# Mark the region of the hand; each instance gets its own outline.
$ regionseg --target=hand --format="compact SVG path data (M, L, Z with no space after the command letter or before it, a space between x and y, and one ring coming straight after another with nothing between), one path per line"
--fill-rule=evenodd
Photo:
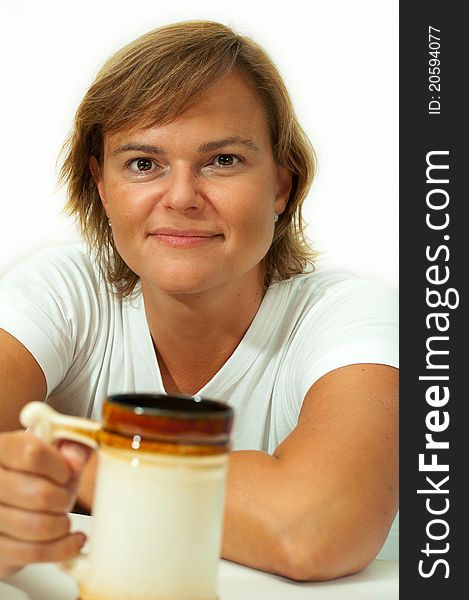
M92 451L81 444L63 441L57 446L45 444L31 433L22 431L0 433L0 579L6 578L27 564L37 562L53 562L66 560L75 555L87 540L82 532L70 533L70 523L67 513L73 508L80 475Z

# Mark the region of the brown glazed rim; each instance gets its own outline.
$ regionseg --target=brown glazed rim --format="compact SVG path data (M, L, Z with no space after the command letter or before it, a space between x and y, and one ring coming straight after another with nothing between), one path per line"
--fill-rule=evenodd
M141 445L154 444L167 446L168 453L174 453L176 448L181 446L198 448L201 453L223 452L228 450L233 420L233 409L224 403L195 396L131 393L108 396L103 405L103 433L123 436L132 441L137 435ZM212 452L208 450L212 446Z
M221 401L204 398L198 395L167 394L145 393L127 393L110 395L106 398L106 402L118 405L123 408L138 415L143 415L164 416L172 418L193 420L199 418L202 414L204 419L216 419L225 418L233 414L233 409Z

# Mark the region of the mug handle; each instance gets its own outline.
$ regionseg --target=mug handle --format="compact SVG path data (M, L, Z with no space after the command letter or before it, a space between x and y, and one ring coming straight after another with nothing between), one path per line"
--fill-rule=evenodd
M101 422L83 418L65 415L58 412L44 402L35 401L27 404L23 407L20 413L20 421L23 426L47 443L51 443L59 439L74 441L84 444L96 449L99 444L99 433L102 427Z
M87 445L96 450L99 444L99 433L102 426L100 422L78 417L67 416L56 411L44 402L35 402L27 403L20 412L20 421L23 426L47 443L51 443L59 439L74 441ZM57 564L60 568L73 577L80 583L85 580L88 567L88 559L86 553L80 552L77 556Z

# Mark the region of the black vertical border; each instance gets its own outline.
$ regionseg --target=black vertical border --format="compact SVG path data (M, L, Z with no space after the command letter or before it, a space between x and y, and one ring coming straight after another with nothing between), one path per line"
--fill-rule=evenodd
M465 179L469 171L468 128L469 94L467 90L469 23L463 15L464 2L430 0L425 2L401 2L399 34L400 104L400 293L401 319L400 342L401 373L400 470L401 477L400 512L400 598L451 599L467 597L469 518L469 423L467 407L469 403L469 353L466 341L469 336L469 314L467 310L469 267L469 196ZM437 451L438 462L449 465L449 472L419 472L418 454L426 452L427 462L434 451L425 449L427 428L426 417L433 408L426 402L426 390L431 385L448 385L450 400L439 409L442 421L446 410L450 420L447 430L433 434L434 439L449 442L449 448ZM449 150L449 155L435 158L434 162L449 164L449 184L434 186L446 189L450 199L448 207L433 215L442 219L447 211L450 220L447 228L439 231L431 229L426 225L427 195L432 186L426 182L427 152ZM450 365L448 370L427 370L427 344L428 337L438 335L435 327L427 328L426 318L432 311L448 314L449 330L438 334L449 337L448 342L439 342L440 349L449 349L449 355L441 355L434 362ZM429 25L440 30L441 89L437 92L429 90ZM426 288L439 289L443 296L448 287L457 290L460 302L457 308L429 308L426 298ZM448 523L448 536L438 541L428 538L426 529L431 520L442 518ZM427 280L427 268L437 264L442 276L449 268L449 280L446 284L432 285ZM433 488L426 480L427 475L437 484L448 474L450 479L439 488L448 490L447 494L418 494L416 490ZM428 103L440 95L441 114L428 114ZM434 382L419 380L419 375L449 375L449 381ZM434 509L443 509L449 503L447 513L431 516L426 507L427 497ZM434 536L445 535L446 525L434 523L429 530ZM439 245L448 247L449 256L443 248L432 262L426 256L427 246L433 258ZM422 552L428 542L432 551L428 556ZM419 574L419 563L422 559L421 568L429 577ZM446 560L448 564L436 563L438 559Z

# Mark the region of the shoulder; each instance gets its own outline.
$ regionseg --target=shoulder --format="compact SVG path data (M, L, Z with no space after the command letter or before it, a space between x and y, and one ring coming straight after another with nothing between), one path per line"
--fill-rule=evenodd
M33 273L36 268L45 269L49 268L61 270L65 269L71 271L79 269L93 268L95 261L92 256L86 249L85 245L81 243L74 243L47 247L39 250L20 261L7 272L7 276L11 272L20 271Z
M59 293L79 287L91 287L96 288L102 286L97 260L89 253L84 245L80 243L70 244L50 247L42 249L20 262L6 273L1 280L2 287L14 285L15 281L21 280L23 286L46 288L51 292Z
M398 295L383 284L379 282L363 278L349 272L322 270L301 274L285 281L274 283L271 289L273 293L283 295L284 303L288 305L290 314L303 314L312 312L316 315L336 314L341 312L362 313L369 311L388 312L397 314Z
M44 248L19 263L0 278L0 303L4 307L9 307L10 312L40 315L46 314L57 319L61 315L72 322L92 314L101 314L103 307L117 306L122 300L114 294L112 289L101 274L97 261L81 243Z
M399 316L397 295L382 284L347 273L331 272L318 272L300 276L290 281L287 299L284 305L285 324L283 332L288 334L282 336L285 351L298 369L310 372L314 370L321 374L344 365L362 362L373 362L397 366L398 362L398 322Z

